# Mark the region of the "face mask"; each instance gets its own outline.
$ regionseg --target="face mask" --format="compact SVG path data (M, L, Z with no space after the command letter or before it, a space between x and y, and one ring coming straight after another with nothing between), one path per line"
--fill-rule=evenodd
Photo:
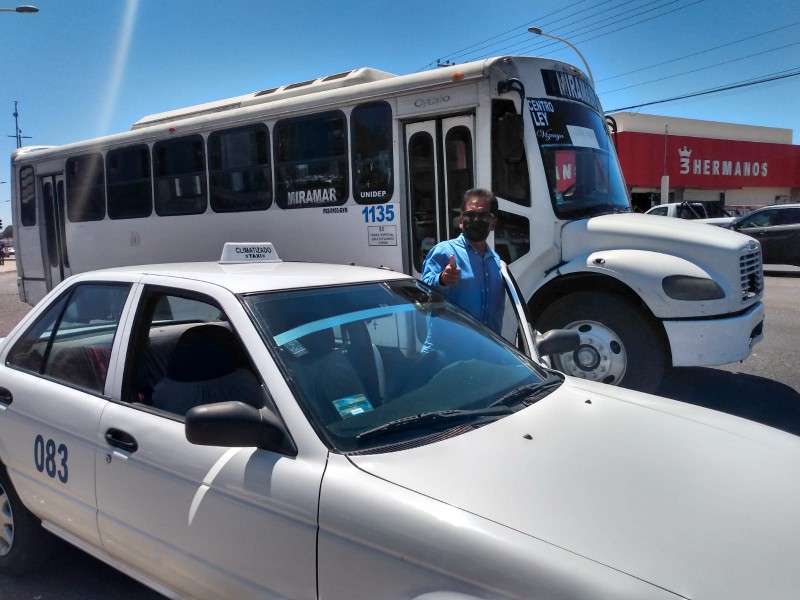
M465 219L463 222L462 229L465 236L470 242L482 242L488 238L490 231L490 223L482 220Z

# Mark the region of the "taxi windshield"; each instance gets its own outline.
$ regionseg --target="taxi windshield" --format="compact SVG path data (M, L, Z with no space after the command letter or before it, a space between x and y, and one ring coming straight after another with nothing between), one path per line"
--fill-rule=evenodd
M419 282L407 280L327 288L254 294L244 297L256 322L281 365L307 417L331 447L344 452L389 449L398 444L423 443L462 433L511 414L560 382L476 320Z
M610 213L630 211L630 204L625 188L618 162L603 120L599 113L580 103L564 100L528 98L528 106L541 153L553 208L558 217L565 220Z

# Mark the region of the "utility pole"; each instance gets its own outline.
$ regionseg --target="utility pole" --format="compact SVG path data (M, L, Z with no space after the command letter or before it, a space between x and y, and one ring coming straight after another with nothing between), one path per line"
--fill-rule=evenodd
M18 124L18 115L19 117L18 108L18 101L14 100L15 107L13 115L15 122L15 135L9 135L6 137L12 137L16 138L16 147L19 148L22 146L22 139L31 139L31 136L23 136Z

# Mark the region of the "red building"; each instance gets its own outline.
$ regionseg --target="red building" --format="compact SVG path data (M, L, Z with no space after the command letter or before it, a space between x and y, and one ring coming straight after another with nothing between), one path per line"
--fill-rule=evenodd
M800 146L792 144L792 130L751 126L629 113L611 114L616 124L616 145L626 182L630 190L634 206L643 211L661 202L662 189L669 189L669 199L662 202L699 201L715 201L726 208L747 210L760 206L800 201Z

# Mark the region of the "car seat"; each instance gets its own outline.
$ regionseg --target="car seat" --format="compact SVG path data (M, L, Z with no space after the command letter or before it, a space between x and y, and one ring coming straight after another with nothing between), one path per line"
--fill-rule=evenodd
M166 377L154 387L152 399L153 406L182 416L193 406L229 401L239 401L258 407L262 406L262 389L254 374L246 367L247 363L240 344L232 332L222 326L205 324L186 330L180 337L168 364Z

